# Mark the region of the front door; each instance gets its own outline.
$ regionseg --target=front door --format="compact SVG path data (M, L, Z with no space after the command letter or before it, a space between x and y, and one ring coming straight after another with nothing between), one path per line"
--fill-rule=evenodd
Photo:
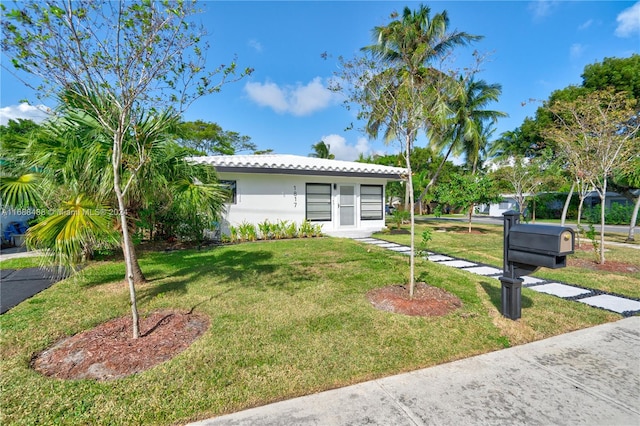
M339 223L340 227L351 227L355 225L355 186L351 185L340 185L339 204Z

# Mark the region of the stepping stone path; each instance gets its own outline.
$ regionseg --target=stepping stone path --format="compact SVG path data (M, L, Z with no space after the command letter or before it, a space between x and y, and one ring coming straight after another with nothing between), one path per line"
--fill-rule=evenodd
M572 300L595 307L611 311L620 314L626 318L640 313L640 301L630 298L608 293L598 290L585 288L575 285L552 281L530 276L523 276L523 286L538 292L548 294L568 300ZM488 265L435 253L428 252L424 259L486 277L497 279L502 275L502 270ZM374 238L355 238L355 240L390 250L402 254L409 255L411 251L410 247Z

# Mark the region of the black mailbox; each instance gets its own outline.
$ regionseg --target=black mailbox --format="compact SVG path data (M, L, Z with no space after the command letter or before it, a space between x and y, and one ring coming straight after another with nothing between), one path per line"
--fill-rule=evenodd
M566 255L574 253L574 231L570 228L547 225L531 225L517 224L510 227L508 238L508 261L526 265L551 268L553 269L566 267Z
M501 283L502 315L513 320L521 317L521 288L523 281L522 276L533 272L541 267L554 268L561 268L566 266L566 255L574 253L574 231L570 228L545 225L525 225L519 223L520 213L513 211L504 212L503 270L503 274L499 279Z

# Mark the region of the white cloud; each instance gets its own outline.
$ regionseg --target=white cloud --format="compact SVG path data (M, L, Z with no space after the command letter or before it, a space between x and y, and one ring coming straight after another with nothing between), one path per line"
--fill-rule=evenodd
M537 0L530 3L528 9L533 13L533 17L536 19L542 18L551 14L558 5L560 3L556 0Z
M245 84L245 91L253 101L262 106L268 106L278 113L289 113L296 116L304 116L323 109L336 102L340 96L326 88L320 77L316 77L306 85L299 83L294 86L280 86L272 82L258 83L260 82L249 82Z
M367 139L363 137L358 138L357 142L353 145L348 144L344 137L336 134L332 134L327 136L323 136L321 139L330 146L330 153L334 154L337 160L353 161L359 158L360 154L367 156L371 154L371 148Z
M6 125L11 120L24 119L28 119L38 123L42 122L49 117L50 109L44 105L40 105L34 106L27 103L22 103L19 105L12 105L0 108L0 125Z
M619 23L615 31L615 35L619 37L628 37L636 33L640 33L640 1L628 8L623 11L618 15L616 21Z
M584 30L590 27L593 23L594 22L593 19L590 19L586 21L577 28L580 30Z
M574 59L580 58L586 49L587 48L583 45L579 43L575 43L571 45L570 50L570 56L573 60Z
M248 44L248 46L252 48L256 51L260 53L263 51L263 47L261 43L258 41L254 39L250 39L247 44Z
M288 104L285 93L277 84L268 82L264 83L265 84L249 82L245 84L245 90L251 99L259 105L262 106L266 106L270 107L279 113L285 113L288 109Z

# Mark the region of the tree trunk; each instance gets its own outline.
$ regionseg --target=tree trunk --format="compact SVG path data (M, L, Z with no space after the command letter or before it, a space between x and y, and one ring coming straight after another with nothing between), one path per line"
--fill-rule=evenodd
M533 200L532 219L532 223L535 223L536 219L536 196L534 196Z
M607 187L606 177L605 176L602 192L600 196L601 202L601 219L600 242L600 248L599 246L600 254L600 264L605 264L604 247L605 222L605 210L606 202L605 204Z
M122 129L114 135L114 140L112 158L114 189L118 204L121 229L123 240L123 249L126 268L126 280L128 284L130 295L130 301L132 313L132 337L135 339L139 338L139 318L133 270L134 261L132 255L134 250L127 223L126 206L121 186L121 178L120 173L122 149L122 142L123 136ZM122 123L121 129L125 128Z
M568 195L564 204L562 213L561 218L561 226L564 226L565 224L567 214L570 203L574 190L576 184L574 180L571 187Z
M146 282L146 278L143 273L141 269L137 258L137 254L135 250L135 246L133 243L131 236L132 231L129 229L129 238L130 256L132 263L132 272L134 283L138 284ZM123 236L122 248L124 253L125 248L124 247L124 238Z
M627 239L625 240L630 242L635 241L634 237L634 233L635 227L637 221L638 215L640 208L640 193L639 195L636 199L636 200L630 223L629 233Z
M469 218L468 225L468 233L471 233L472 231L472 215L474 207L474 204L472 204L469 209L468 218Z
M578 240L577 245L579 247L581 247L581 242L580 238L581 234L580 228L581 230L581 218L584 201L586 197L586 194L580 193L580 198L577 215Z
M409 195L411 227L410 236L410 281L409 294L411 300L413 298L415 285L415 210L414 193L412 189L408 194ZM408 171L408 175L407 184L409 188L413 189L412 173L410 159L410 152L411 142L410 135L407 135L406 146L406 164Z

